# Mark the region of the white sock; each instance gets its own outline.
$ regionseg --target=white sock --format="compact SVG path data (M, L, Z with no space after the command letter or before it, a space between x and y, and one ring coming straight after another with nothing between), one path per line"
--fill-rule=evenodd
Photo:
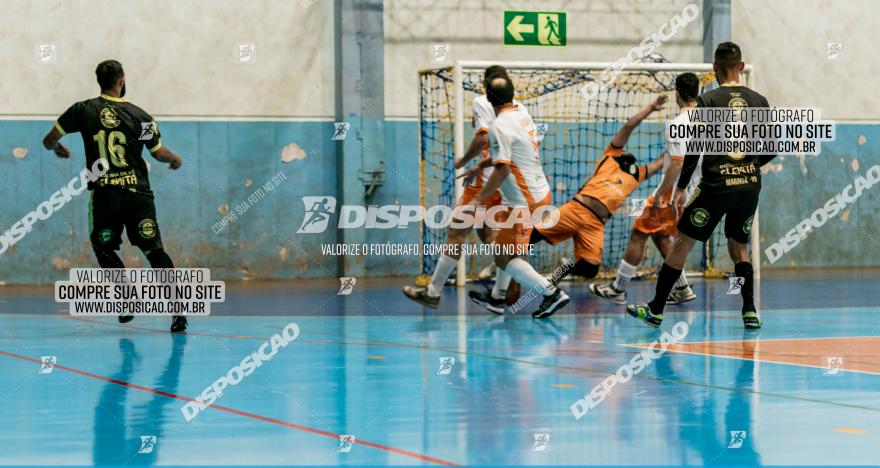
M511 276L506 272L502 269L496 267L496 278L491 293L492 297L496 299L500 299L505 298L507 289L511 280Z
M433 297L437 297L441 295L442 289L450 275L457 265L457 260L451 257L445 255L441 255L436 266L427 289L428 295Z
M679 278L676 283L676 288L681 288L689 286L686 276L684 271L683 270Z
M504 269L510 276L523 286L536 289L546 296L554 293L557 289L545 277L540 274L526 261L521 258L513 258Z
M636 273L637 266L630 264L624 260L621 260L617 274L613 285L617 290L626 292L630 281L635 275Z

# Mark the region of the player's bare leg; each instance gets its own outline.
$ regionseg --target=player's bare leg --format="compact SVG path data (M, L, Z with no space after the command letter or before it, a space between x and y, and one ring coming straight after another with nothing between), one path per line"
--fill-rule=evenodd
M660 233L655 233L651 235L651 239L657 248L663 258L664 258L668 255L672 248L673 242L671 237Z

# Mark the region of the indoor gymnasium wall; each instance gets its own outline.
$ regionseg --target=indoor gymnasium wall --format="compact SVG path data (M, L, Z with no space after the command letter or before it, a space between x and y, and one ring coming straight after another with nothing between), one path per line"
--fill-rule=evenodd
M334 104L333 6L331 1L215 0L131 0L123 2L12 0L3 2L4 13L0 17L0 69L15 71L17 79L0 79L0 175L5 183L0 185L0 225L4 231L84 168L82 142L78 135L62 140L75 153L71 161L61 161L42 148L41 140L58 114L75 101L98 95L94 73L97 62L111 57L120 60L126 69L128 98L158 117L165 144L185 158L185 165L175 173L153 160L151 176L165 246L179 266L207 266L223 278L279 278L301 276L335 276L335 260L315 257L321 243L336 239L332 230L322 235L293 237L304 213L300 196L336 193L335 151L331 141ZM0 257L0 283L43 283L62 278L69 267L95 265L87 239L87 194L83 194L45 221L40 221L31 233ZM227 227L216 234L211 227L282 170L287 178ZM236 60L239 42L256 46L254 63L242 64ZM55 44L55 63L38 63L38 44ZM144 266L143 256L128 246L123 255L128 266Z
M856 0L832 3L820 0L733 0L732 27L733 40L741 45L745 60L756 65L757 88L774 105L820 108L823 118L836 120L837 136L835 141L822 144L820 156L785 156L777 160L766 177L761 202L761 238L765 249L814 212L870 168L880 163L880 108L876 104L876 96L880 95L880 66L876 59L876 33L880 28L880 3L873 0ZM862 196L836 217L817 229L773 263L771 267L868 266L880 265L880 252L876 247L876 234L880 228L880 186L864 190ZM829 55L829 43L840 43L839 52L835 54ZM767 256L763 255L764 265L768 267Z
M294 235L304 215L301 196L335 194L338 184L334 145L328 143L335 111L333 2L329 0L275 1L136 0L102 3L98 10L91 1L9 0L0 19L0 65L26 79L0 79L0 174L8 183L0 185L2 229L6 229L82 170L82 143L76 136L64 140L80 158L62 162L41 148L40 141L54 119L70 103L96 94L93 70L98 61L112 57L124 62L128 76L128 98L158 116L166 144L186 158L184 169L174 173L155 163L152 178L165 244L180 266L207 266L224 278L336 277L335 260L321 256L319 244L335 241L335 231L313 236ZM688 1L642 0L548 1L476 1L386 0L384 13L386 182L375 194L372 203L418 203L418 69L431 65L432 43L449 44L448 63L456 59L514 60L613 61L683 8ZM863 20L876 17L872 0L853 0L824 10L820 0L733 0L733 36L759 71L759 88L777 105L815 105L838 122L838 141L824 145L820 158L784 158L768 177L763 201L762 238L766 247L865 170L878 162L878 111L871 98L877 95L876 70ZM10 283L46 283L62 277L68 267L94 265L87 239L87 194L71 202L0 257L0 281ZM877 228L873 207L878 195L869 190L853 207L801 243L774 265L880 265L880 254L861 248ZM567 11L569 46L562 48L509 47L501 44L503 10ZM672 62L699 62L702 57L702 24L693 22L659 50ZM282 169L288 179L217 235L211 227ZM418 273L418 259L374 259L370 275L408 275ZM255 64L236 63L237 43L252 43L256 46ZM37 62L38 44L56 44L56 62L47 66ZM392 230L382 241L414 242L414 230ZM841 42L844 47L836 61L825 60L826 42ZM125 248L125 262L135 267L145 263L138 251ZM827 190L801 193L805 182ZM23 25L13 18L47 18ZM824 83L819 89L805 88L808 81ZM809 16L792 12L810 10Z
M691 2L686 0L529 0L487 1L385 0L385 33L386 89L395 91L386 93L386 114L391 118L416 119L418 112L418 70L451 63L456 60L533 61L615 61L669 20ZM503 12L511 10L567 12L567 47L506 46L502 44L503 30ZM699 18L681 30L658 50L672 62L702 62L702 26ZM432 64L432 44L449 44L449 53L445 62Z

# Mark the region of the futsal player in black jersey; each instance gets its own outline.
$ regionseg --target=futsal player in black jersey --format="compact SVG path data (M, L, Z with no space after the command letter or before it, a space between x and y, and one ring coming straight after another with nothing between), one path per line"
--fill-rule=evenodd
M80 132L84 143L87 168L93 168L97 159L103 159L109 169L104 175L89 183L90 197L90 239L99 264L103 268L124 268L124 264L116 252L120 247L124 228L131 243L142 250L153 268L174 268L173 262L163 248L148 177L147 164L141 155L145 146L155 159L168 164L171 169L179 169L183 159L162 144L158 127L154 118L139 107L125 100L125 75L121 64L114 60L107 60L97 65L96 74L101 90L100 96L75 103L61 115L43 141L44 146L62 158L70 158L70 151L59 141L65 134ZM186 329L187 319L183 316L173 316L171 332L181 332ZM123 323L130 321L134 315L119 315L119 321Z
M666 257L657 280L655 296L651 302L627 305L627 312L653 326L659 326L663 318L663 311L669 293L682 272L688 254L696 241L707 241L722 217L725 217L725 234L728 240L728 251L735 265L735 275L743 279L741 293L743 301L742 317L745 328L756 329L761 327L761 321L754 302L753 268L749 260L748 245L754 215L757 209L761 184L760 167L772 160L776 154L731 153L726 155L703 155L702 178L694 196L684 209L677 227L680 233ZM746 107L769 107L768 101L763 96L739 83L739 77L744 68L740 48L731 41L719 45L714 54L713 69L720 87L705 93L697 98L697 107L735 108ZM698 163L699 155L686 154L674 199L675 206L680 210L684 203L684 193Z

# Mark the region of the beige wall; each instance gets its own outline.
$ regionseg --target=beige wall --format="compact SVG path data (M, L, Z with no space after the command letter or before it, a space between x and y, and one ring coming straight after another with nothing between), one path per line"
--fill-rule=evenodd
M132 0L109 2L82 0L5 0L0 18L0 65L7 75L0 82L0 116L55 115L70 101L96 94L93 70L99 60L112 57L121 60L127 69L129 96L155 114L169 116L216 116L330 118L333 114L333 0ZM444 43L452 47L448 62L457 59L494 60L613 61L681 10L688 0L385 0L385 106L389 117L415 118L418 110L417 69L431 65L431 44ZM732 0L733 39L742 45L747 61L756 65L758 86L776 105L819 106L829 118L852 120L880 120L880 108L875 102L880 92L880 63L876 59L876 32L880 30L880 0ZM511 47L502 45L502 11L515 9L561 11L568 13L568 47ZM671 61L700 62L702 26L697 20L660 50ZM235 46L239 41L256 44L256 64L243 66L235 62ZM37 46L43 42L57 45L57 62L46 66L37 62ZM825 60L827 42L844 44L838 60Z
M126 66L128 97L155 114L179 116L238 116L333 117L333 2L329 0L151 0L98 1L90 0L3 0L0 18L0 67L5 76L0 82L0 115L55 115L73 100L97 95L93 68L103 59L116 58ZM240 42L256 44L256 63L244 66L236 62L236 44ZM37 62L37 49L39 43L56 43L57 63L46 65Z
M686 0L405 0L385 0L385 53L386 112L389 116L414 118L417 114L418 98L417 69L432 66L431 56L432 44L439 43L449 44L451 51L447 61L462 60L527 61L615 61L683 9L690 2ZM503 45L503 14L504 10L547 11L567 12L568 45L564 47L519 47ZM697 18L659 50L668 60L676 62L702 62L702 21Z
M732 0L732 39L742 46L745 61L755 64L758 88L773 105L816 107L822 108L822 117L840 120L880 121L880 106L877 101L880 94L880 62L877 58L877 35L880 31L880 0ZM842 49L837 60L825 60L828 41L842 43Z

